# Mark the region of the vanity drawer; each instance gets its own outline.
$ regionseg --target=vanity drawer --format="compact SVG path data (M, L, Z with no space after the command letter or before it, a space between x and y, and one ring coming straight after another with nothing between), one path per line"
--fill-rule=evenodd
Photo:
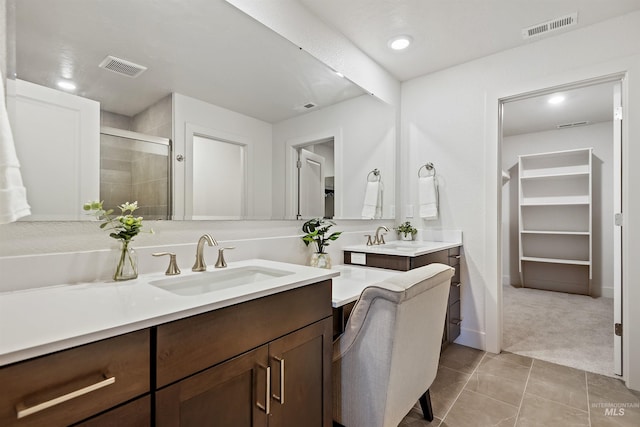
M264 297L158 326L157 331L157 383L155 387L160 388L229 359L317 321L332 316L331 295L331 279L318 283Z
M150 334L148 330L143 330L17 363L0 369L0 382L3 391L0 397L0 426L50 426L67 425L87 418L93 415L148 392L150 388L149 377Z

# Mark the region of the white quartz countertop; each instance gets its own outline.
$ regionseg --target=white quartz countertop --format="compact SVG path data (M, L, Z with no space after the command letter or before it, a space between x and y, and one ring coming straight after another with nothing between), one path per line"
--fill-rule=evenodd
M336 308L355 301L366 287L370 286L402 273L401 271L392 270L370 267L365 267L349 265L336 265L331 268L340 272L340 276L333 279L332 300L332 306Z
M462 242L454 241L404 241L398 240L388 242L382 245L356 245L346 246L342 248L345 251L379 254L414 257L439 251L461 246Z
M55 286L23 291L0 293L0 366L164 323L303 286L338 276L338 271L264 260L248 260L230 263L224 271L251 266L255 266L287 271L292 274L190 296L184 296L150 285L149 282L169 278L164 273L144 274L133 280L122 282L97 282ZM185 277L202 274L189 271L173 277ZM211 266L208 271L216 270Z

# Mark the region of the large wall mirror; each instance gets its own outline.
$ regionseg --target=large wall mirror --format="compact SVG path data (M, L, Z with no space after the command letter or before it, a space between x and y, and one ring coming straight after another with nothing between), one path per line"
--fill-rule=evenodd
M396 109L374 97L288 41L223 0L156 1L152 0L9 0L9 6L15 9L16 80L8 82L8 102L24 179L33 213L27 220L76 220L85 218L79 207L89 199L110 200L114 205L137 199L145 217L160 219L291 219L313 216L353 219L365 217L365 199L374 169L382 187L376 218L394 218L396 177L395 162ZM322 178L313 171L300 173L301 153L322 161ZM314 208L302 213L297 207L313 198ZM306 187L304 178L313 177L313 187Z

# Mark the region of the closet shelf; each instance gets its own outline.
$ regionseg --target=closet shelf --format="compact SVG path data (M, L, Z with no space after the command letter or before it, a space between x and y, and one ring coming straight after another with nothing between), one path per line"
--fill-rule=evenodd
M523 155L519 156L519 241L520 277L522 286L540 286L540 274L550 276L555 274L549 266L533 267L532 263L562 264L569 266L583 266L578 270L588 269L588 282L585 287L587 295L591 293L592 263L592 148ZM528 281L526 269L530 272L533 278ZM558 279L559 288L563 283Z
M557 206L562 205L590 205L589 196L555 196L553 197L523 197L522 199L521 206L536 206L553 205Z
M521 233L524 234L528 234L551 235L566 235L589 236L591 232L587 231L569 231L537 230L522 230Z
M534 173L529 173L521 177L522 180L543 180L562 179L575 177L579 178L581 177L588 178L590 174L588 171L582 172L547 172L542 171Z
M566 259L552 258L530 257L521 257L521 261L537 262L544 263L549 263L566 264L577 265L590 266L591 262L587 260L580 260Z

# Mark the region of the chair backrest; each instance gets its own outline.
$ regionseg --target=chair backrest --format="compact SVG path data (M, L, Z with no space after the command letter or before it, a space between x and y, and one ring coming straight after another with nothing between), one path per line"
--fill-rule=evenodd
M333 406L334 420L348 427L397 426L422 394L431 386L437 372L451 278L454 271L451 267L441 264L431 264L393 277L364 290L352 311L344 332L334 343L333 364Z

